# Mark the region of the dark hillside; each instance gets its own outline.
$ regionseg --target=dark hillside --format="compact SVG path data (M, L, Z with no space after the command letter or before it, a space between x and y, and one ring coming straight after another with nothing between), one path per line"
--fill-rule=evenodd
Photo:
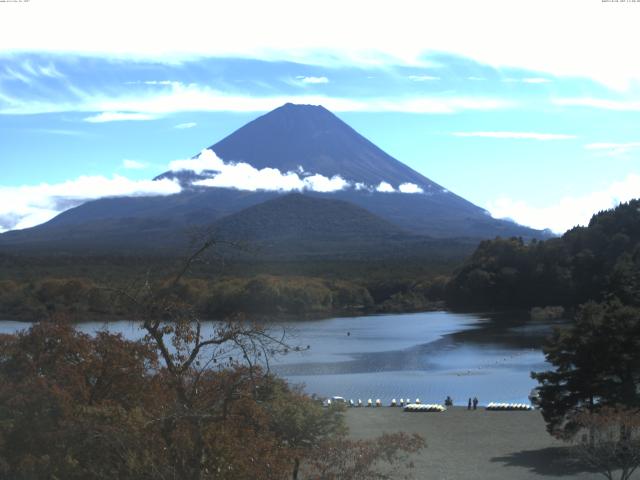
M589 300L600 301L615 297L630 305L640 305L640 200L634 200L594 215L587 227L577 227L564 234L561 238L527 244L516 238L484 241L448 284L448 302L453 306L461 308L485 308L526 307L552 305L576 306Z
M366 244L393 237L399 238L409 236L398 227L353 204L340 200L312 197L299 194L289 194L264 202L223 218L214 224L214 231L222 238L240 241L278 243L300 243L327 241L340 241L350 243Z

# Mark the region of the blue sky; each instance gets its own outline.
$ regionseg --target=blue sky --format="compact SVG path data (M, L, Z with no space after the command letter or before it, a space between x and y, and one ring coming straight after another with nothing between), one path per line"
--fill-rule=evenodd
M457 9L432 2L400 2L392 12L374 2L344 6L332 1L316 12L300 11L297 2L274 2L268 10L259 3L245 2L218 10L196 1L170 7L142 1L124 16L117 0L109 10L94 4L62 0L53 7L35 1L24 4L0 4L0 231L39 223L85 199L107 195L174 193L176 186L149 182L173 161L190 157L259 115L286 102L322 104L390 154L450 190L489 210L494 216L512 218L524 224L560 232L587 221L591 213L637 196L640 191L640 68L637 64L635 27L640 19L640 4L613 5L597 1L532 2L513 9L513 2L487 1L482 9L472 2L460 2ZM147 23L137 21L153 8L154 14Z

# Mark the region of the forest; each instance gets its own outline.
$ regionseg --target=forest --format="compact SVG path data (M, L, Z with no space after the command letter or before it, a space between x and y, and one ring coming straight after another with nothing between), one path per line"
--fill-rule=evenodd
M442 263L405 261L313 261L234 262L220 262L216 256L195 265L181 285L181 294L199 311L203 318L220 319L232 314L240 314L261 319L314 318L344 314L353 315L381 312L405 312L442 308L442 299L448 272L453 268L454 260L446 260ZM170 280L172 269L183 260L173 257L121 257L111 256L75 257L0 255L0 318L33 321L59 312L76 321L121 318L131 318L132 311L112 294L115 290L135 287L148 280L160 289Z
M459 309L529 309L533 307L562 306L571 309L590 300L600 302L616 298L627 305L639 305L640 298L640 200L635 200L620 205L614 209L600 212L593 216L588 226L573 228L559 238L527 243L518 238L488 240L481 243L476 250L453 275L446 288L446 299L449 306Z

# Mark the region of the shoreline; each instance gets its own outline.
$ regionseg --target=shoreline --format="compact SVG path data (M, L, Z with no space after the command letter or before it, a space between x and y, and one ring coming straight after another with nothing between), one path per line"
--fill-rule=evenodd
M415 309L381 310L373 308L369 310L356 309L350 310L336 310L329 312L309 312L297 314L288 313L276 314L235 314L238 315L244 315L244 320L251 321L258 323L287 323L292 322L326 320L334 318L348 318L419 313L441 312L460 313L447 308L442 304L434 304L428 308L422 309ZM74 324L99 323L107 323L125 321L136 321L109 314L100 315L92 314L87 314L83 320L72 319L68 322ZM14 322L28 324L38 323L43 319L10 318L10 315L0 314L0 321ZM213 318L201 319L202 322L223 322L234 316L231 315L225 318Z

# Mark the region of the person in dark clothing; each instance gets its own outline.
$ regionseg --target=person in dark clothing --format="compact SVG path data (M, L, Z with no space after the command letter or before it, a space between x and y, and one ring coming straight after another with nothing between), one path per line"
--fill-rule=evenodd
M473 409L475 410L477 409L478 401L477 397L474 397L473 400Z
M449 407L453 406L453 401L451 397L449 396L447 396L444 403L445 403L445 406Z
M468 410L471 410L472 406L472 400L470 397L468 400Z

